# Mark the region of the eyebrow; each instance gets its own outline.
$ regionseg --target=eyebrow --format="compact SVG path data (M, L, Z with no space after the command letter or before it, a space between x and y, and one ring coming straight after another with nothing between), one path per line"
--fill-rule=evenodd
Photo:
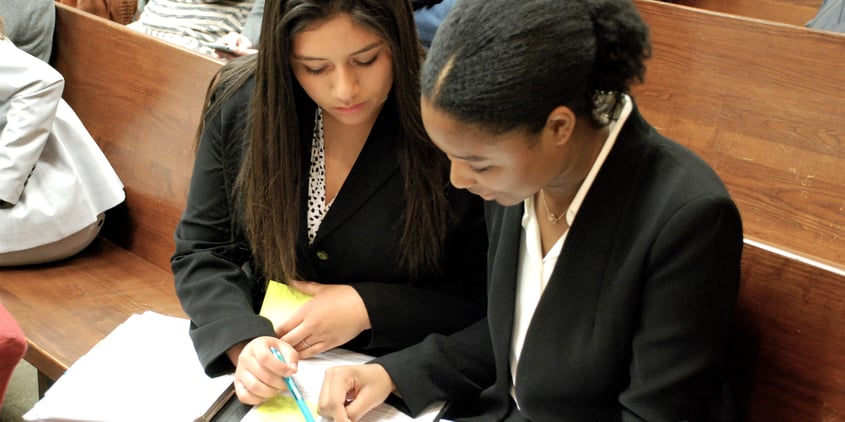
M382 45L385 41L381 40L368 45L363 48L356 51L348 55L353 56L361 54L372 50ZM327 58L323 58L307 56L294 54L293 57L294 59L304 61L321 61L328 60Z
M490 158L471 155L469 156L451 156L455 158L463 161L474 162L489 160L488 159Z

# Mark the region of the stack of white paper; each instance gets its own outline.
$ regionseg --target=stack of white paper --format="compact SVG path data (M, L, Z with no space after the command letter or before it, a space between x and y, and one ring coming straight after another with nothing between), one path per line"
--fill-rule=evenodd
M205 375L188 334L189 320L148 312L131 316L70 367L23 418L26 422L193 422L201 420L209 408L231 385L233 376L227 375L211 379ZM368 361L373 357L340 349L336 349L300 362L295 378L314 415L325 370L330 366L358 364ZM254 408L244 417L243 422L274 421L298 421L303 419L289 393L285 393ZM384 403L365 416L364 421L431 421L442 406L440 402L415 419ZM284 289L278 293L285 297L290 293Z
M190 422L203 415L211 404L222 394L233 380L229 375L211 379L204 374L188 334L189 324L188 319L166 316L152 312L147 312L141 315L133 315L70 367L24 417L25 421L149 422L154 421Z

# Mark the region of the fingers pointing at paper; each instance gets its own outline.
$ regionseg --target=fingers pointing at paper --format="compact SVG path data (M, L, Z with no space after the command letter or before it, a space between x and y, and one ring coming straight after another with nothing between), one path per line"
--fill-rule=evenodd
M340 366L327 369L325 375L319 398L319 412L322 416L333 419L337 422L357 421L368 412L383 402L396 388L388 373L381 365L375 364L364 364L366 365Z

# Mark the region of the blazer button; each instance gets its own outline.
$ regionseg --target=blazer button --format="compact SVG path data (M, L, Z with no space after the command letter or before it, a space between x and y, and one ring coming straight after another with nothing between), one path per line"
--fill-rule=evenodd
M324 261L328 260L329 256L328 253L322 250L318 250L316 253L316 255L320 260Z

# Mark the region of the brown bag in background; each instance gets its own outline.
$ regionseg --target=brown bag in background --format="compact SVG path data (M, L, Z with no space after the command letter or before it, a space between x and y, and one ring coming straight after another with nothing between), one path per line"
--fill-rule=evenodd
M137 8L137 0L57 0L61 3L66 4L124 25L132 22Z

